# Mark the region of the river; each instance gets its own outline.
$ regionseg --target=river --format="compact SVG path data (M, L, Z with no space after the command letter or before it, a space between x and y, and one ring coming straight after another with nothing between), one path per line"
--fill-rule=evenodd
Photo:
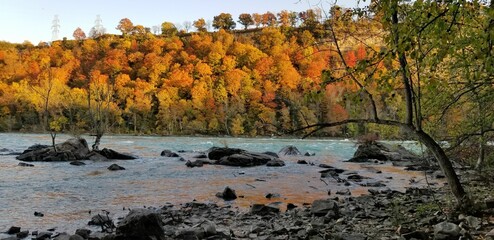
M73 233L75 229L85 227L91 216L104 210L109 211L113 218L124 216L128 211L123 209L151 206L159 207L167 203L179 204L194 200L224 204L230 204L245 211L251 203L267 203L277 201L299 205L311 202L316 199L327 198L330 190L333 198L336 191L349 188L354 195L366 194L368 189L355 184L349 187L330 179L320 180L320 169L317 165L322 163L349 170L385 183L391 189L402 191L410 185L410 179L414 178L416 186L425 184L423 173L406 171L388 164L374 165L342 162L352 156L356 148L355 142L347 140L322 139L240 138L196 137L116 136L104 136L100 146L140 156L137 160L121 160L108 162L86 161L84 166L74 166L66 162L35 162L33 167L20 167L15 157L5 153L20 152L34 144L48 144L51 140L48 134L34 134L0 133L0 149L5 149L0 156L0 232L6 231L10 226L19 226L24 229L44 231L54 228L59 232ZM161 157L160 152L165 149L176 151L182 150L195 152L204 151L212 146L226 146L261 152L268 151L277 152L286 145L294 145L303 153L307 152L316 153L314 157L282 157L287 166L282 167L257 167L243 168L213 165L206 165L201 168L187 168L184 163L176 158ZM242 197L232 202L226 202L215 197L215 193L223 190L226 186L230 186ZM117 163L127 170L111 172L106 169L111 163ZM266 193L279 193L281 197L273 199L265 199ZM315 165L301 165L296 163L301 158ZM60 135L56 142L62 142L72 136ZM34 217L35 211L44 213L44 217ZM92 137L85 136L90 144ZM410 142L399 142L403 144L414 145Z

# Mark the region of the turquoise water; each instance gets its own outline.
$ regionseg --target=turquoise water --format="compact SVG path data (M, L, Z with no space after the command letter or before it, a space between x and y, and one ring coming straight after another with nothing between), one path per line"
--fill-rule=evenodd
M252 202L267 203L273 201L298 204L309 203L316 199L327 198L329 189L333 194L338 190L350 188L355 195L365 194L368 190L355 184L349 187L342 185L331 179L320 180L320 169L316 166L322 163L356 172L383 182L392 189L401 190L408 186L410 178L415 178L421 184L422 173L410 172L387 165L372 165L347 163L343 162L352 156L356 148L355 143L347 140L315 139L243 138L188 137L112 136L103 136L101 148L106 147L140 156L138 160L102 162L86 161L86 166L73 166L66 162L49 163L35 162L35 167L20 167L14 156L0 154L0 232L6 231L10 226L19 226L26 229L43 231L55 227L56 231L73 233L77 228L85 227L91 216L104 210L110 211L112 217L122 217L128 212L122 209L150 206L160 207L166 203L180 204L194 200L230 204L241 209L247 209ZM177 158L165 158L160 156L160 152L165 149L176 151L183 150L189 152L181 154L185 159L189 159L198 152L207 150L212 146L226 146L261 152L268 151L276 152L288 145L294 145L303 153L312 152L317 155L313 157L281 157L286 162L286 167L272 168L263 166L246 168L207 165L201 168L188 168ZM49 134L13 134L1 133L0 138L0 149L5 148L15 152L20 152L34 144L46 144L50 142ZM233 187L242 198L226 203L215 197L215 193L223 190L225 186ZM106 168L114 162L126 168L125 171L110 172ZM282 197L269 200L264 197L268 193L279 193ZM295 162L301 158L316 165L300 165ZM67 134L57 137L57 143L69 138ZM46 215L41 218L33 215L36 210ZM93 139L86 137L90 144Z

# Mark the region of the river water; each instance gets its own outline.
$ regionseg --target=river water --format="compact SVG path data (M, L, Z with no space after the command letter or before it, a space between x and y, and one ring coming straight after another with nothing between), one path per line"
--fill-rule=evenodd
M356 148L355 143L347 140L317 139L244 138L188 137L120 136L104 136L100 146L140 156L137 160L122 160L107 162L85 161L86 166L73 166L66 162L34 162L35 167L18 167L19 162L13 155L1 155L11 152L20 152L34 144L48 144L50 140L49 134L22 134L0 133L0 149L8 149L0 153L0 233L12 226L19 226L23 229L45 231L54 227L59 232L73 233L75 229L85 227L91 216L104 210L109 211L113 218L124 216L128 211L123 209L151 206L159 207L167 203L179 204L194 200L227 204L246 210L251 203L266 203L279 201L299 205L328 197L328 189L333 195L336 191L349 188L353 195L367 194L367 189L356 184L346 186L328 178L321 180L318 165L322 163L349 170L385 183L391 189L402 191L409 186L412 178L415 185L425 184L423 172L410 172L387 164L375 165L342 162L352 156ZM294 145L303 153L307 152L316 153L314 157L282 157L287 166L282 167L267 167L263 166L246 168L206 165L201 168L187 168L184 163L176 158L161 157L160 152L165 149L176 151L204 151L214 146L221 147L225 145L257 152L271 151L276 152L288 145ZM226 186L230 186L242 197L232 202L226 202L215 197L215 193L223 190ZM117 163L127 170L111 172L106 169L111 163ZM281 197L273 199L265 199L266 193L279 193ZM296 163L300 158L315 165L301 165ZM59 135L57 143L69 139L69 135ZM44 213L44 217L34 217L35 211ZM87 141L91 144L92 138L86 136ZM184 158L189 158L192 153L187 153ZM413 145L411 142L399 143Z

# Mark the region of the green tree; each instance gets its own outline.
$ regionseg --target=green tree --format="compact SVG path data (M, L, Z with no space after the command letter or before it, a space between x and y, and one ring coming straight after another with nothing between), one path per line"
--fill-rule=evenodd
M234 29L236 26L236 24L231 15L232 14L226 13L221 13L220 15L214 16L213 22L212 25L215 29L219 29L230 30Z
M247 13L243 13L239 15L239 19L238 22L245 27L243 28L246 29L250 26L253 25L254 25L254 20L253 20L251 15Z

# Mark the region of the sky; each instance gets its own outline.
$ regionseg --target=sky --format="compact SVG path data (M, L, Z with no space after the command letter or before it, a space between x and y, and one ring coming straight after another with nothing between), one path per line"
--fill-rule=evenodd
M28 41L36 45L40 42L47 42L52 40L52 25L55 15L58 15L59 23L59 38L73 39L72 35L75 29L79 27L88 35L91 29L95 24L96 16L100 15L102 22L108 33L117 34L121 33L115 29L121 19L128 18L136 25L142 25L150 28L166 21L180 25L187 21L192 22L200 18L207 20L212 20L214 16L218 15L223 12L230 13L236 22L240 13L263 13L270 11L276 14L282 10L294 11L298 12L322 6L323 11L329 9L330 1L323 0L177 0L173 1L165 0L121 0L117 1L111 0L0 0L0 41L5 41L13 43L20 43ZM357 0L338 0L337 4L344 7L357 7Z

